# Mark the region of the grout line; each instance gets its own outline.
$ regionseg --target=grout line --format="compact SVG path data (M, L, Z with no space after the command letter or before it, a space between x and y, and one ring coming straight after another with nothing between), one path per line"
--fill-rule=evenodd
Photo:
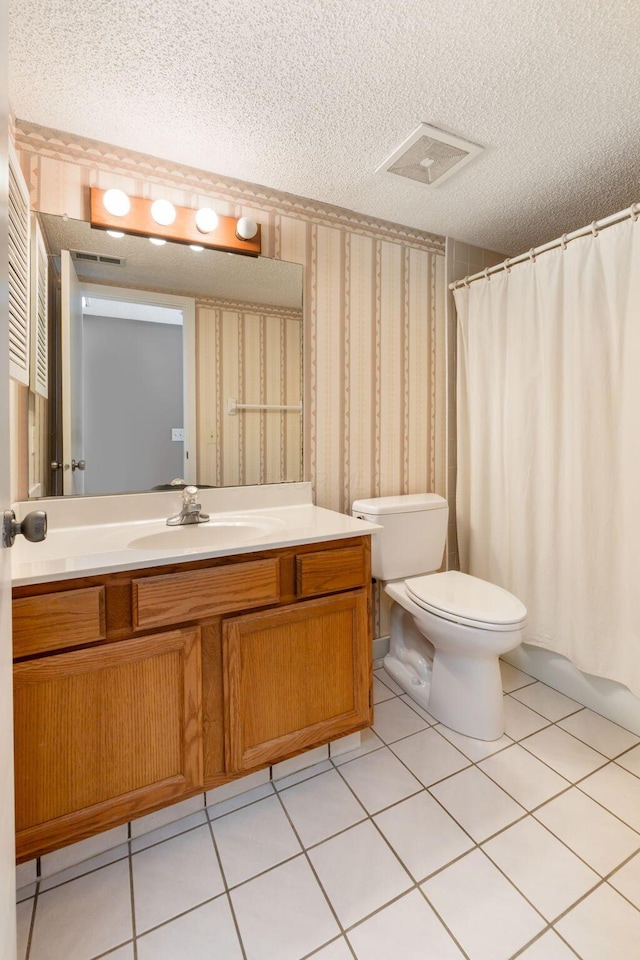
M208 825L213 847L224 887L224 892L231 914L243 960L247 960L247 956L241 933L239 924L234 906L230 895L230 891L223 865L222 858L220 854L216 840L212 822L209 817L208 812L208 808L205 807Z
M36 883L31 916L24 960L29 960L35 923L36 909L38 904L39 894L39 881L37 878ZM39 858L38 859L38 874L39 872Z
M132 854L129 849L128 862L128 866L130 889L130 896L131 914L133 941L133 950L134 960L137 960L137 941L135 903Z

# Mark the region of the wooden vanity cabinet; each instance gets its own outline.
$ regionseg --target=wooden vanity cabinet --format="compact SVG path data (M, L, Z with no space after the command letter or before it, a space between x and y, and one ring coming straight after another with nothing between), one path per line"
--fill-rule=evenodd
M368 536L223 558L15 588L14 687L17 845L19 861L40 855L369 725L371 718L370 542Z

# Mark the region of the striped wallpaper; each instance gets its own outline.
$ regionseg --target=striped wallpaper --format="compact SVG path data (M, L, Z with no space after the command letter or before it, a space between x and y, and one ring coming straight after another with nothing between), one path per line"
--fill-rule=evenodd
M246 303L209 300L196 302L197 399L197 475L199 483L220 486L298 481L302 479L302 415L293 411L247 411L232 415L226 413L227 398L232 398L242 404L279 405L299 405L302 399L302 311Z

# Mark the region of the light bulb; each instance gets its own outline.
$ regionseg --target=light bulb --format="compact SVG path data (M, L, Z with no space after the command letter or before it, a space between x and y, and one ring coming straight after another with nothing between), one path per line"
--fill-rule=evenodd
M107 234L112 237L118 239L124 237L124 233L120 231L112 230L106 230Z
M190 249L195 252L199 252L204 250L204 247L200 245L194 244L190 244Z
M159 246L166 244L166 240L159 238L154 237L150 237L149 239L152 244Z
M176 209L172 203L165 199L159 199L154 201L151 207L151 215L155 222L160 225L167 226L171 225L176 219Z
M111 188L104 193L103 202L106 209L112 216L124 216L129 213L131 205L130 199L124 191L116 188Z
M218 216L213 209L206 207L198 210L195 217L197 229L202 233L209 233L214 231L218 225Z
M258 225L254 219L247 217L243 217L238 220L236 228L236 235L239 239L248 240L253 239L256 235L258 231Z

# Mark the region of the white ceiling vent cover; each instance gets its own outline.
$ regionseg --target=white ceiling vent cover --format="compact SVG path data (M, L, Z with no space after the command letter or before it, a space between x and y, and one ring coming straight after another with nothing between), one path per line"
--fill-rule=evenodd
M483 147L456 137L427 124L420 124L410 136L377 168L376 172L388 172L420 182L432 189L438 186L477 156L483 151Z

